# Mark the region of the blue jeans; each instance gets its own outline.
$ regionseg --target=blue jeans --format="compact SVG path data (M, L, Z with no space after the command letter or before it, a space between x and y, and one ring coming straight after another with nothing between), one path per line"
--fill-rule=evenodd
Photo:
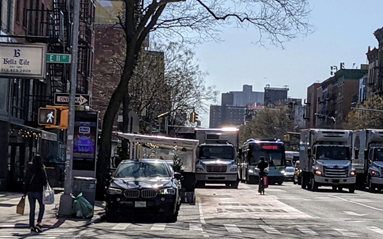
M34 223L35 218L35 214L36 200L38 201L39 205L39 212L37 222L38 224L42 222L43 214L44 216L45 206L42 200L42 192L28 192L28 198L30 206L29 223L29 225L31 228L35 226Z

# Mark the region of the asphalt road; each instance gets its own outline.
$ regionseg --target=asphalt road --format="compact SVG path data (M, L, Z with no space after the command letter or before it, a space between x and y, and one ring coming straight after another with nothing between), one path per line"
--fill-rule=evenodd
M196 205L182 204L180 214L176 223L158 223L151 221L113 223L103 222L97 223L81 228L71 228L66 230L59 228L44 231L42 234L34 235L33 238L151 238L348 238L352 237L359 238L383 238L383 212L382 193L374 193L356 190L355 193L350 193L346 190L340 191L332 191L331 188L322 187L316 192L301 189L298 185L288 182L280 186L272 185L266 189L266 195L258 195L257 190L257 185L240 184L238 189L229 189L222 186L209 185L205 188L197 189L197 201ZM30 236L25 229L0 229L0 238L26 238Z

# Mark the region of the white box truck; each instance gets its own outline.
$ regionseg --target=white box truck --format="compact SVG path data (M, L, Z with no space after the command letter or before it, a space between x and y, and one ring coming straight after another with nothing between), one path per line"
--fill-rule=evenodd
M365 129L363 130L358 130L353 132L353 147L352 156L353 166L355 167L358 177L362 183L367 185L370 191L374 192L376 188L383 189L383 129Z
M332 186L333 190L345 188L348 188L351 193L355 192L356 182L356 172L352 165L351 157L352 137L352 130L316 129L306 129L301 132L300 143L300 167L302 171L301 180L301 187L304 188L308 187L312 190L317 190L319 186Z
M201 128L195 128L195 137L199 142L197 157L196 171L197 187L204 187L205 183L216 184L224 184L228 187L234 188L238 188L239 179L237 173L237 164L236 164L238 148L238 136L239 130L236 128L209 128L205 129Z

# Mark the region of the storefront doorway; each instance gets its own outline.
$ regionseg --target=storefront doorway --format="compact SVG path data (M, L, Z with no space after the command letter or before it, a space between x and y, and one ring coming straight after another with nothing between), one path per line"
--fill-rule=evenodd
M8 191L14 191L18 192L22 191L24 177L25 161L25 144L19 143L10 143L8 147Z

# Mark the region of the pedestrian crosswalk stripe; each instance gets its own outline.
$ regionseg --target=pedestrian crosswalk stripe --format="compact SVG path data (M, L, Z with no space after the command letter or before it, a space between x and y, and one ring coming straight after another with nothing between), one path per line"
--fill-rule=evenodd
M132 224L130 223L119 223L113 227L112 230L124 230Z
M348 231L349 230L344 229L340 229L334 228L334 230L339 232L340 233L344 236L351 237L358 237L358 235L356 233Z
M165 223L156 223L151 227L150 231L151 230L161 231L165 229L166 225Z
M190 223L189 226L189 231L202 231L202 224L198 223Z
M375 232L383 235L383 230L377 227L371 226L372 227L367 227L368 229L374 231Z
M276 229L272 227L264 225L259 225L259 227L263 229L265 231L270 234L281 234L281 232L280 232Z
M242 231L234 224L224 224L224 226L228 232L233 233L242 233Z
M298 229L298 230L305 234L313 236L315 236L319 234L314 231L306 227L300 226L296 228Z

